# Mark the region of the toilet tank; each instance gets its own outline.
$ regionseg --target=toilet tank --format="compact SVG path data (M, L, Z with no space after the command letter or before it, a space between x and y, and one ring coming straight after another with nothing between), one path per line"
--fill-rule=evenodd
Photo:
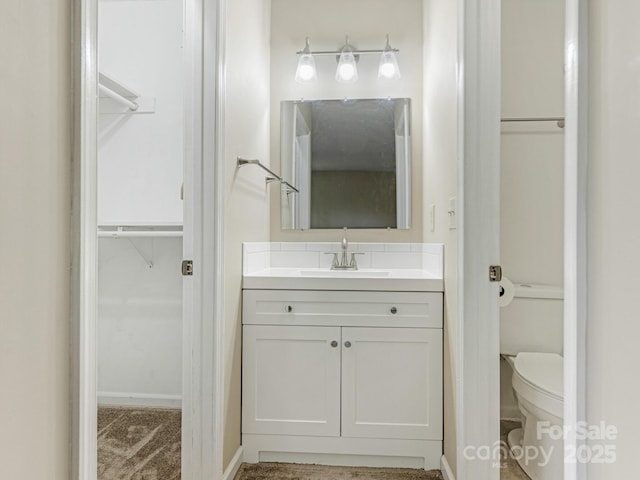
M500 308L500 353L508 355L516 355L520 352L532 352L563 353L563 288L558 286L527 284L514 284L514 296L511 302Z

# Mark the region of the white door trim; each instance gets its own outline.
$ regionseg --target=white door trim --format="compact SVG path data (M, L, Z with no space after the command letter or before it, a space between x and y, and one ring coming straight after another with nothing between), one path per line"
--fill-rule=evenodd
M566 0L565 89L565 172L564 291L564 424L570 428L565 440L565 454L575 453L583 441L579 441L575 435L577 424L586 420L586 342L587 290L586 286L587 258L586 234L587 220L586 214L588 143L588 51L587 47L588 33L588 0ZM563 480L582 480L587 478L586 463L566 462ZM569 455L575 459L577 455Z
M456 388L457 460L457 479L499 480L499 459L482 459L474 454L478 447L493 447L499 441L499 347L498 284L489 282L489 265L499 265L499 205L501 63L500 24L500 3L493 0L458 0L458 212L458 296Z
M188 142L186 160L192 159L193 217L188 221L193 235L192 253L197 274L189 280L193 284L186 288L194 303L190 318L185 319L184 337L189 339L183 352L185 368L190 372L183 384L183 478L198 480L222 478L223 401L222 346L223 281L223 180L222 143L216 140L222 137L224 104L224 0L186 0L186 38L193 42L185 75L196 92L186 97ZM75 480L95 480L97 471L97 366L96 345L97 291L97 0L74 0L74 125L72 267L72 351L70 363L72 409L71 416L71 478Z
M213 54L204 56L204 90L205 94L203 132L211 131L214 135L205 135L203 146L205 192L201 209L206 229L203 244L212 259L210 283L204 285L204 292L213 291L214 295L205 312L213 325L213 337L211 357L213 361L213 370L208 373L213 383L211 395L204 397L203 410L214 411L215 422L213 431L207 434L202 444L215 454L215 468L213 476L204 478L221 479L224 475L224 424L225 412L224 351L225 325L224 282L225 278L224 261L224 231L225 221L224 212L225 190L225 140L226 58L226 0L206 0L211 6L210 11L215 7L215 19L205 15L205 25L211 25L204 30L211 35L204 35L204 48Z
M218 479L222 477L223 404L222 399L222 339L221 324L223 301L221 274L222 270L222 202L219 194L223 187L223 172L219 169L222 150L216 139L221 137L223 122L221 101L224 94L223 78L217 73L222 71L222 2L214 0L188 0L185 4L185 43L188 47L185 84L192 86L185 91L185 161L185 182L185 200L189 205L184 221L184 256L194 261L194 275L184 280L183 379L182 477L192 479Z
M71 479L94 480L96 476L97 454L97 369L96 346L97 290L97 95L97 0L75 0L73 6L73 67L73 98L74 136L72 170L73 186L72 209L72 256L71 307L72 315L70 368L71 402Z

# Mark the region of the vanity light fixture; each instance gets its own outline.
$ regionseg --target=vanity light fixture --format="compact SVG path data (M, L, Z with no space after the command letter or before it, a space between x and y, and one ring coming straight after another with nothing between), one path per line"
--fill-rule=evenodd
M386 45L384 50L381 55L378 72L378 78L383 79L396 80L401 78L401 76L394 51L391 47L389 41L389 34L386 37Z
M311 51L309 45L309 37L306 38L305 48L303 50L296 52L299 57L295 80L299 82L307 82L317 79L314 56L324 56L328 55L335 56L338 62L335 78L339 83L355 83L358 79L358 70L357 65L360 55L367 54L381 54L378 71L378 78L395 80L401 78L396 56L399 50L391 47L389 41L389 34L386 37L386 45L384 49L363 50L359 50L349 43L349 38L346 37L345 43L339 50L329 51Z
M310 49L309 42L309 37L306 37L306 42L304 50L298 53L300 56L296 72L295 80L299 82L307 82L315 80L317 79L315 61Z

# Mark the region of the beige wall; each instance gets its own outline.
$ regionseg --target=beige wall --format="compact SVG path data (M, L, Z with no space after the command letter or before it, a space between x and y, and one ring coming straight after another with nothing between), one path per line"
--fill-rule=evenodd
M242 241L269 241L269 206L264 171L254 166L246 166L238 171L235 157L258 158L268 163L269 153L269 68L270 2L266 0L228 0L227 5L226 57L225 160L226 176L224 213L225 221L224 255L225 259L225 317L224 321L225 406L224 466L227 466L240 445L241 391L241 311Z
M561 285L563 281L563 209L564 131L554 122L506 123L502 124L501 145L501 261L505 275L515 282ZM501 109L503 117L560 117L564 115L564 41L565 37L564 14L565 2L561 0L502 0L502 84Z
M457 341L456 323L457 315L457 230L449 230L449 199L457 195L457 33L457 3L449 0L425 0L424 5L424 150L424 170L423 174L424 196L423 222L424 241L444 243L445 261L444 346L444 453L454 473L456 468L455 373L455 345ZM433 232L430 226L431 204L435 212Z
M69 475L69 340L71 173L71 3L67 0L29 0L18 2L0 2L0 180L0 312L0 462L3 478L27 480L66 480Z
M421 190L422 160L422 0L272 0L271 29L271 163L276 171L280 171L280 100L317 99L410 97L412 101L412 180L412 230L377 230L367 229L350 231L349 239L355 241L422 242L422 194ZM341 47L347 34L354 47L364 49L384 49L385 34L389 34L392 47L399 48L398 62L403 77L397 81L387 82L377 80L378 55L362 55L358 65L359 81L352 85L339 84L334 78L336 66L335 56L316 57L317 81L303 84L295 82L294 78L297 62L296 52L304 47L305 36L309 36L312 50L333 50ZM339 230L282 231L280 227L280 200L278 189L273 186L271 194L271 241L338 241L341 235Z
M640 217L638 210L640 203L639 185L640 177L640 63L640 3L636 0L590 0L590 41L589 181L587 206L588 238L587 418L590 423L604 422L617 426L619 433L617 441L617 462L613 464L593 464L589 466L589 480L603 480L638 477L638 452L640 448L638 401L640 386L637 373L640 325L637 300L640 268Z

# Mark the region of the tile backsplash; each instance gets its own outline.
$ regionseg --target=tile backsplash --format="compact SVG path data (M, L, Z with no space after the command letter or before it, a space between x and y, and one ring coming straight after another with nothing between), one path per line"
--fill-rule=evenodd
M254 243L243 243L243 271L245 275L254 273L270 268L330 268L333 252L340 252L340 242L270 242ZM357 252L357 263L360 268L387 269L417 269L426 270L437 276L443 276L443 244L405 243L354 243L349 243L349 252Z

